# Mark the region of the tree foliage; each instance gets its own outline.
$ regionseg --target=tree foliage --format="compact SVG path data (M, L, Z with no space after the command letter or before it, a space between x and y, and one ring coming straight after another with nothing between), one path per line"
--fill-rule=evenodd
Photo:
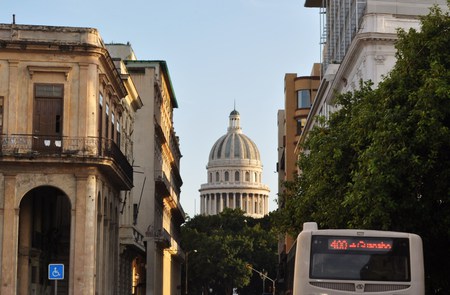
M447 254L450 243L450 53L450 15L434 6L428 16L421 17L421 30L398 31L399 38L396 44L397 52L397 63L387 77L374 89L370 82L361 83L359 91L337 95L336 100L339 110L331 115L329 120L311 130L303 147L304 151L299 160L298 165L302 172L294 182L287 183L284 197L285 207L278 212L277 220L281 229L292 234L298 233L304 221L316 221L322 228L367 228L413 232L423 236L428 293L437 294L450 290L450 285L446 271L450 266L450 260Z
M240 210L225 209L222 213L210 216L199 215L188 221L182 228L182 246L185 251L189 252L188 263L189 294L209 294L211 289L213 294L224 295L232 294L233 288L238 288L241 294L262 294L261 279L253 273L251 269L247 268L248 263L256 269L268 271L268 276L272 278L276 276L277 252L277 237L270 227L270 216L260 219L255 219L248 217Z

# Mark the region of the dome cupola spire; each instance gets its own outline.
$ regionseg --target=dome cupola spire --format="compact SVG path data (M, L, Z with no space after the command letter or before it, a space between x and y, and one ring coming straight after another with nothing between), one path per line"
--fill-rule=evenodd
M235 109L230 113L229 118L229 123L228 132L231 132L242 133L242 130L240 126L240 116L239 112Z

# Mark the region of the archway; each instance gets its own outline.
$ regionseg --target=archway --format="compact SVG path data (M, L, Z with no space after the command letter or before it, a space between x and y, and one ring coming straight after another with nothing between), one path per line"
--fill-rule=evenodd
M67 196L60 190L54 187L48 186L42 186L33 189L24 196L20 203L19 224L18 279L18 294L52 294L54 291L54 284L48 280L48 265L52 263L60 263L64 264L65 273L64 280L58 280L58 294L68 294L69 280L70 244L71 210L71 205Z

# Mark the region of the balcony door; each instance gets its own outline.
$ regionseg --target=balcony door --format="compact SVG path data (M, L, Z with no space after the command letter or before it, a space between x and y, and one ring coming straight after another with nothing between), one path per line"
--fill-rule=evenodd
M63 85L47 84L36 84L35 89L34 118L33 119L33 150L40 152L44 152L56 153L60 152L62 147L63 97Z

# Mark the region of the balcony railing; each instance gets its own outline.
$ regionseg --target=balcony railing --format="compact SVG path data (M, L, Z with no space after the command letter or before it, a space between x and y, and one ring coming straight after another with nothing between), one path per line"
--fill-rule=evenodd
M155 170L155 183L158 189L163 193L164 197L166 197L170 196L174 194L178 197L180 194L180 189L178 185L182 186L180 182L176 183L173 176L169 179L164 171L160 170Z
M154 173L155 179L156 189L161 192L163 197L165 197L169 196L171 192L170 191L171 185L169 180L163 170L155 170L155 175Z
M0 147L0 156L13 156L17 158L23 157L33 159L41 157L51 157L60 158L64 157L85 158L92 158L109 159L113 160L132 184L133 178L133 172L132 167L125 156L116 144L110 139L94 137L70 137L54 136L32 135L0 135L1 144Z

